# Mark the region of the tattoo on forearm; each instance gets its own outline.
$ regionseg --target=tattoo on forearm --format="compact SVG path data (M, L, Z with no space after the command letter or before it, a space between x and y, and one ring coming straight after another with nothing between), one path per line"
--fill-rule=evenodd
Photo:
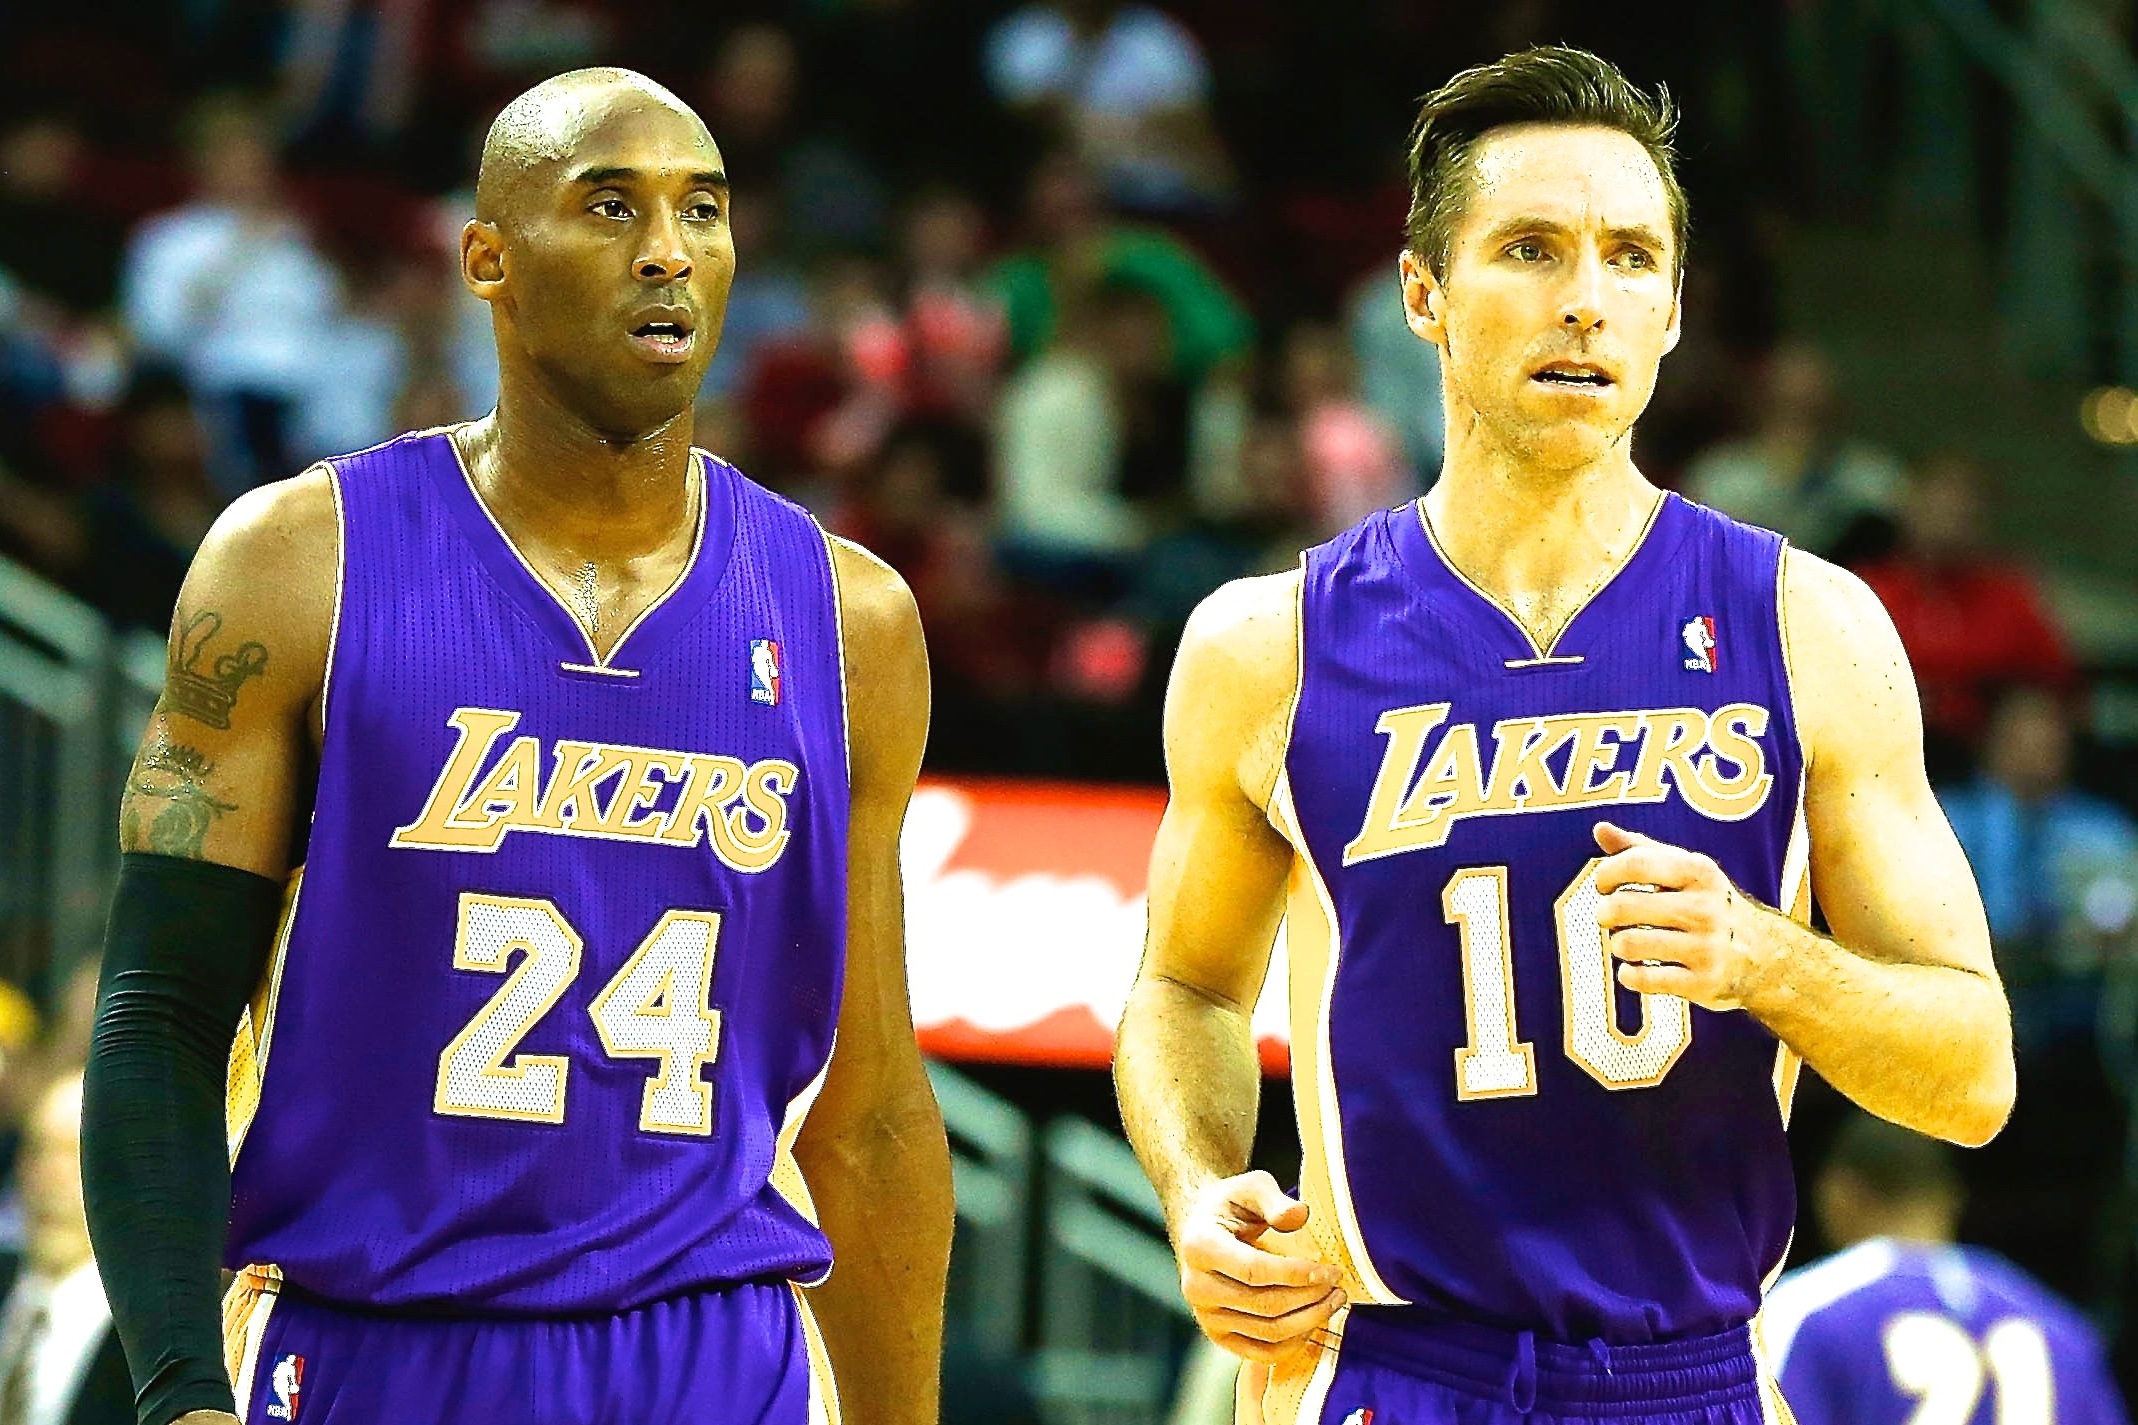
M203 668L208 646L223 628L222 615L206 610L194 614L184 625L168 660L166 683L159 705L220 730L229 730L231 713L241 685L266 671L269 652L257 641L242 642L234 651L218 655Z
M206 787L215 765L195 748L161 739L140 754L129 778L122 810L122 845L128 849L146 849L155 853L196 859L201 856L208 831L217 818L237 808L217 800Z

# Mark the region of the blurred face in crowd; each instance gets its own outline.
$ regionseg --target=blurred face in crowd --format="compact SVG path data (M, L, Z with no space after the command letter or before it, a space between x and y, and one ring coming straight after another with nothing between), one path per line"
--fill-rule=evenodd
M79 1166L82 1077L77 1072L63 1077L46 1092L28 1124L20 1170L27 1221L28 1249L33 1269L60 1275L88 1260L90 1253Z
M1772 436L1803 440L1817 436L1832 426L1835 409L1834 376L1828 360L1815 348L1800 344L1787 344L1776 350L1765 364L1760 390L1764 402L1759 414L1761 428Z
M985 218L978 204L964 193L940 192L922 196L908 211L904 227L905 249L909 265L924 278L954 279L972 270L983 256L986 236Z
M55 118L32 119L0 138L0 187L26 200L47 200L61 195L68 187L83 147L79 132L65 122Z
M723 133L755 140L774 137L785 123L792 106L797 82L798 61L793 41L784 31L773 25L747 25L735 32L723 45L709 74L707 88L715 117L723 124Z
M1979 484L1974 470L1966 462L1948 457L1925 467L1910 488L1904 513L1907 542L1913 554L1933 564L1952 562L1973 553L1978 545L1981 504Z
M1121 288L1102 292L1097 301L1095 330L1100 358L1121 384L1135 388L1164 380L1172 370L1174 346L1169 314L1155 296L1137 289Z
M1603 127L1524 124L1491 131L1479 140L1468 166L1466 201L1451 238L1445 276L1435 277L1419 254L1404 253L1402 264L1406 305L1413 331L1442 349L1451 457L1472 440L1536 468L1573 471L1619 452L1653 391L1660 362L1679 335L1677 267L1669 203L1660 171L1638 141L1623 132Z
M276 194L277 156L268 139L269 123L244 107L211 100L195 115L192 154L194 172L202 197L230 207L247 208L271 204Z
M610 441L644 438L690 408L716 349L736 266L721 155L698 117L657 91L624 82L603 82L568 91L542 122L555 125L548 151L491 194L478 193L479 218L463 234L463 272L470 289L493 305L503 382L530 380Z
M2063 705L2055 695L2039 689L2023 688L2010 692L1997 706L1988 736L1985 764L1992 777L2023 800L2041 799L2062 789L2068 781L2071 751L2071 728Z

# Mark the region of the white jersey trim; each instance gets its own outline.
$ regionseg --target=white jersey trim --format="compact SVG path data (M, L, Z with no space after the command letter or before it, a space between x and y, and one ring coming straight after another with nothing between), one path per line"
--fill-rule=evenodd
M1767 1297L1758 1321L1774 1375L1780 1377L1796 1338L1806 1320L1889 1275L1898 1262L1898 1251L1889 1239L1876 1239L1859 1244L1786 1276Z

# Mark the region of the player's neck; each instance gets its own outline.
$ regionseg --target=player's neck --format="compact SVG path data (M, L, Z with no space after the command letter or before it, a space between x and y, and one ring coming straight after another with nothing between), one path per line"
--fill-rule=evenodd
M1629 557L1649 523L1661 494L1619 449L1595 464L1570 470L1546 470L1490 451L1451 452L1438 480L1425 498L1426 513L1440 548L1466 577L1513 608L1538 598L1556 604L1558 596L1584 597Z
M692 413L687 409L654 431L627 442L609 439L574 414L539 393L523 393L501 390L497 412L458 431L454 436L479 491L495 515L516 535L525 534L591 559L633 557L654 551L676 538L691 515Z

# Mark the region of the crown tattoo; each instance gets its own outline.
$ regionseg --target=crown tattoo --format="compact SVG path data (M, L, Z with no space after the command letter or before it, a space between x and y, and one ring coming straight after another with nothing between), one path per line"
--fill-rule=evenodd
M223 620L217 612L203 611L195 616L182 631L167 672L165 696L175 710L215 728L227 730L237 694L244 683L264 672L269 657L263 644L251 640L240 645L235 652L216 657L204 670L201 665L209 642L221 631Z

